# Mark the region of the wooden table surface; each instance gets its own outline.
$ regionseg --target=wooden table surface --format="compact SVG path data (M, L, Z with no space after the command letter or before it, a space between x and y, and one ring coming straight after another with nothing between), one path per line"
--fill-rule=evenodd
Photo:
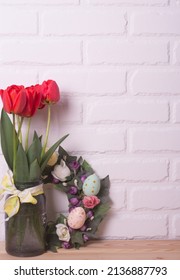
M107 260L151 260L155 259L172 260L180 260L180 240L143 240L103 240L97 241L89 242L86 247L82 247L78 250L74 249L70 249L68 250L62 249L57 253L48 252L42 255L36 257L26 258L19 258L8 255L5 251L4 244L3 242L0 242L0 260L30 259L51 260Z

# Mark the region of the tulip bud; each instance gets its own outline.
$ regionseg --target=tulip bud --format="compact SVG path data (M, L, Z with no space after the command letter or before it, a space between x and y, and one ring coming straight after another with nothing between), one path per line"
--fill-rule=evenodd
M93 210L92 212L91 210L87 212L87 218L91 218L90 219L94 216Z
M86 175L82 175L81 177L81 181L84 182L86 180L87 176Z
M71 244L68 242L62 242L62 247L65 249L70 249L71 248Z
M52 182L52 183L57 184L61 181L60 180L55 178L56 177L53 177Z
M74 206L75 206L79 203L79 199L75 197L71 198L70 197L69 202Z
M76 170L80 167L80 165L78 161L72 161L69 165L71 169Z
M73 195L77 194L78 191L77 187L73 186L71 186L68 192L69 194Z

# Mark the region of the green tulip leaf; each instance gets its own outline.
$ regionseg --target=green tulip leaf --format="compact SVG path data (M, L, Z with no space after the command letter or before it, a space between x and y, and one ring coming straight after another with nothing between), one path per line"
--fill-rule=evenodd
M36 158L31 164L30 166L29 181L38 181L41 176L41 170L38 162Z
M59 140L47 151L43 157L40 165L41 169L41 172L43 172L49 160L54 152L57 148L68 136L68 134L64 136Z
M9 170L13 170L13 132L14 128L12 123L9 117L5 111L3 110L2 109L1 118L1 143L2 151L8 166L11 169ZM17 144L18 142L17 134L15 135L16 139L15 140Z
M27 156L25 152L21 143L19 143L16 158L16 163L15 180L17 182L28 182L29 178L29 168L28 163Z
M30 163L34 162L34 161L36 158L39 163L40 161L40 160L42 148L41 142L38 136L34 135L33 141L28 150L27 155L29 164L32 164Z

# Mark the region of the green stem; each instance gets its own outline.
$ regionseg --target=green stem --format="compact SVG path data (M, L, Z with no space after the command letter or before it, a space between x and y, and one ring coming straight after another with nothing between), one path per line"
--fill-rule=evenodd
M18 122L18 132L17 136L18 136L20 142L22 143L22 134L21 130L24 119L24 117L19 117L17 118Z
M16 142L16 129L15 118L15 114L13 114L13 171L14 179L15 181L16 173L16 153L17 155L16 147L17 143Z
M47 145L49 133L50 127L51 113L51 104L48 104L48 115L47 126L46 131L45 140L41 155L41 159L42 159L45 153Z
M31 122L31 118L29 118L28 121L27 131L26 135L25 146L25 150L27 153L29 142L29 135Z

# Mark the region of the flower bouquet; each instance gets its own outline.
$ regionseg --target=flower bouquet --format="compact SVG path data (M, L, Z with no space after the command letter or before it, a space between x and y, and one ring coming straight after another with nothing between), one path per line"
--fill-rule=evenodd
M1 115L1 145L3 154L8 166L9 170L3 179L0 191L0 198L6 197L4 208L6 215L6 251L12 255L23 256L33 256L45 252L46 248L45 232L46 228L46 217L45 198L43 190L43 175L46 174L46 170L48 163L56 149L67 136L67 135L60 139L49 149L47 147L51 115L51 106L60 100L60 92L57 83L53 80L43 81L42 85L37 85L28 87L13 85L4 90L0 90L1 99L3 103L3 107ZM47 125L45 139L38 135L35 130L31 143L29 144L31 119L36 113L38 109L43 109L46 105L48 109ZM27 129L25 136L22 132L22 127L26 121Z
M90 239L94 238L99 225L109 209L109 176L101 180L92 168L82 157L70 156L60 145L67 135L58 140L51 148L47 148L50 125L51 113L51 109L52 105L59 101L60 97L59 89L55 81L49 80L39 85L28 87L13 85L4 90L0 90L3 107L1 115L1 141L2 151L9 169L7 173L4 177L0 189L0 199L6 196L4 207L6 228L6 250L9 254L17 256L35 256L43 253L48 249L56 252L58 248L78 248L83 245ZM46 207L43 185L49 182L57 189L66 193L69 203L69 215L60 214L56 221L46 222ZM35 132L30 143L30 131L31 119L36 113L38 109L43 109L46 105L48 112L46 133L44 139ZM25 123L27 125L25 136L22 129Z

